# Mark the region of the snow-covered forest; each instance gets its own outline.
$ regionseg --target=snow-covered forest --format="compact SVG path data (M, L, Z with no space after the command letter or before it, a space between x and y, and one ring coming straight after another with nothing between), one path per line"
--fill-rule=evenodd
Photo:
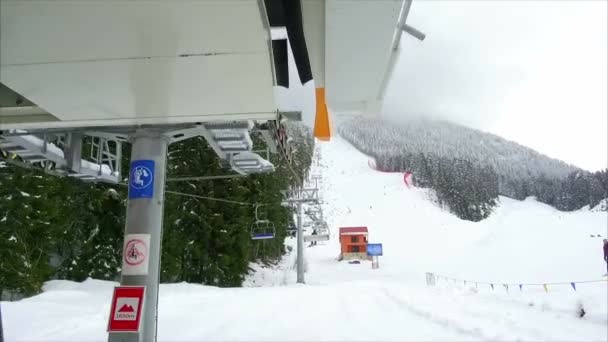
M339 128L340 134L361 151L375 158L378 169L389 171L408 171L413 173L415 182L418 186L434 188L440 203L448 206L455 214L464 219L477 221L489 216L499 194L516 199L524 199L529 196L535 196L539 201L553 206L560 210L569 211L579 209L587 205L594 207L608 196L608 169L592 173L541 154L531 149L498 136L448 122L419 119L398 124L366 119L344 121Z
M44 282L53 279L81 281L89 277L106 280L119 280L125 221L127 188L123 183L118 185L85 183L74 178L53 176L36 169L28 170L13 166L6 159L11 155L5 154L0 159L0 298L13 299L38 293ZM300 175L305 174L310 166L313 144L311 131L303 126L289 125L288 130L294 139L291 168L278 153L270 156L276 172L247 177L212 180L197 180L182 182L167 182L165 209L161 282L191 282L220 286L240 286L244 275L249 273L249 261L274 262L284 255L283 240L287 221L291 216L289 210L281 205L282 197L280 191L301 181L293 176L292 167ZM196 137L171 145L168 154L168 178L217 175L231 173L219 163L216 155L202 137ZM260 219L270 219L276 226L276 240L251 241L250 228L255 219L254 210L256 203L263 204L259 210ZM123 175L128 175L129 145L124 145ZM247 205L214 201L193 196L200 196L224 199L251 204ZM261 139L254 139L254 150L266 149Z

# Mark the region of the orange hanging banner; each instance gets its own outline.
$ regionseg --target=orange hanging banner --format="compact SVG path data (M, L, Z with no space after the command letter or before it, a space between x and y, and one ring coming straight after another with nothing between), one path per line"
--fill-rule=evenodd
M314 136L320 140L329 141L331 137L329 118L329 116L325 99L325 88L315 88L316 106L316 110L314 128Z

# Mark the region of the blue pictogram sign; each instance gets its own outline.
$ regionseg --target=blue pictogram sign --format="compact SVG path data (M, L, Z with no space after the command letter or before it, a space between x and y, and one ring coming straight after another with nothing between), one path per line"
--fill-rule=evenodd
M382 244L378 243L368 243L367 246L367 255L372 256L382 256Z
M144 198L152 198L154 194L154 160L136 160L131 163L129 182L129 199Z

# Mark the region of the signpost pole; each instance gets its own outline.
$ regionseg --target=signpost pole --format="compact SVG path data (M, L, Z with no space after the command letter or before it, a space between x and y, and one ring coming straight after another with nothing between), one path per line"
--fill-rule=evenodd
M297 220L297 276L297 283L305 284L304 275L304 265L303 260L304 246L304 239L302 225L302 202L298 200L297 205L297 209L298 213Z
M122 263L121 285L131 285L146 286L145 296L143 302L143 311L140 333L131 333L109 332L108 342L148 342L156 341L157 321L158 294L160 275L160 256L162 236L162 230L167 151L169 141L159 132L151 130L138 130L133 138L131 161L131 168L129 176L129 194Z
M367 256L371 256L372 264L372 269L378 269L379 267L379 259L378 257L383 255L382 246L382 244L378 243L368 243L367 246Z
M305 284L304 274L305 270L304 263L304 241L302 215L302 203L319 203L318 196L318 189L309 189L287 190L283 191L286 203L296 203L297 217L297 258L296 262L297 274L297 283Z

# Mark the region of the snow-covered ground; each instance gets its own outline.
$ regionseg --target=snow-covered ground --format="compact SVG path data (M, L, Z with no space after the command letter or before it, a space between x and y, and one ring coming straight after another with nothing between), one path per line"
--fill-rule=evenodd
M584 210L566 214L530 199L521 202L502 197L495 213L488 219L478 223L463 221L432 204L428 190L405 188L401 175L376 172L368 168L368 158L337 137L330 143L320 144L321 162L312 172L322 175L321 191L325 215L332 230L332 240L306 249L306 285L295 284L295 249L276 268L260 268L246 280L244 288L225 289L191 284L163 284L160 291L159 341L243 340L250 341L292 341L313 340L336 341L472 340L501 341L608 341L608 286L606 282L578 283L582 281L601 279L607 268L602 258L602 237L608 236L607 213ZM6 341L104 341L113 283L88 280L82 283L55 281L47 283L43 294L16 302L2 302ZM384 256L380 257L380 269L372 270L369 261L356 265L336 261L339 251L338 226L366 225L370 230L370 241L383 243ZM426 271L469 282L440 280L436 287L427 287L424 280ZM565 282L561 285L549 285L545 293L542 283ZM581 306L587 312L583 318L576 316ZM504 283L538 285L510 286L507 292ZM493 291L486 283L475 286L475 282L495 283ZM287 239L286 244L295 247L295 239ZM576 292L571 288L570 282L576 282Z

